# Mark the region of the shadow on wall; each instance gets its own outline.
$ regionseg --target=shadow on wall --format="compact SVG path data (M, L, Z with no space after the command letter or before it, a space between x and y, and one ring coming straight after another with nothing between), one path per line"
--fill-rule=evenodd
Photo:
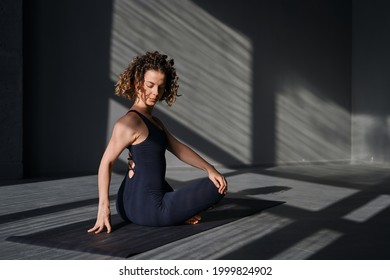
M352 79L353 89L352 112L353 116L352 129L352 159L355 161L372 162L389 165L390 161L389 147L390 145L390 112L389 108L390 98L389 92L390 88L390 84L388 76L390 69L390 36L388 36L388 31L390 27L390 19L388 16L390 9L390 2L378 0L368 3L362 0L355 0L353 7L354 14L353 23L353 74Z
M179 79L181 96L171 108L163 104L157 107L158 115L179 139L189 144L215 164L233 165L251 164L252 138L251 125L252 117L251 113L252 44L248 38L219 21L190 1L177 0L165 1L138 1L116 0L114 5L111 46L110 76L114 82L134 55L142 54L147 50L158 50L169 55L175 59ZM121 113L109 118L111 125L128 107L125 102L120 102L124 106ZM120 105L110 100L110 112L116 113ZM167 155L170 167L181 164ZM109 127L107 135L113 128Z
M117 0L115 4L111 56L111 76L114 81L131 57L146 50L157 49L172 55L176 59L178 71L182 78L180 91L184 94L173 107L158 106L158 114L181 140L188 143L214 163L226 165L267 164L308 161L349 160L350 156L350 55L350 42L351 22L350 6L346 4L340 5L336 1L312 3L308 1L282 1L254 3L250 1L243 1L239 6L233 1L223 1L225 8L221 9L218 1L170 1L169 5L160 1L125 1ZM181 165L175 159L167 157L170 166Z
M24 17L24 63L25 67L24 80L24 155L25 177L70 176L97 172L99 161L105 147L107 114L107 100L113 91L113 84L108 77L109 61L109 42L111 34L112 8L112 3L108 1L97 2L93 1L58 1L36 0L38 1L23 1Z
M377 115L377 116L365 114L357 114L353 116L353 130L352 134L353 152L352 161L361 161L373 163L388 164L390 161L390 156L388 152L384 152L384 147L390 147L390 117L388 117Z
M347 1L310 1L306 0L250 1L241 1L239 6L236 1L223 1L223 10L218 1L195 0L194 2L221 21L246 35L253 43L252 100L252 160L254 164L312 161L350 160L350 118L351 88L350 84L351 72L351 31L352 25L351 3Z
M280 90L276 95L276 125L275 130L276 140L275 161L283 163L286 162L295 162L339 160L348 160L350 157L350 114L346 109L325 98L320 94L316 94L316 88L310 88L310 83L296 78L280 82Z
M119 74L133 57L148 50L161 50L174 58L180 78L180 91L182 95L171 109L162 104L157 107L157 114L179 139L187 143L213 163L229 166L260 164L273 164L279 161L332 160L349 156L349 66L350 5L336 1L319 1L314 4L310 1L242 1L238 6L236 1L156 1L116 0L109 3L62 1L57 3L41 0L33 5L26 4L27 24L31 24L26 33L27 58L25 101L26 124L25 139L25 161L31 176L41 176L96 172L113 124L129 107L129 103L113 95L114 85ZM177 160L168 155L168 166L182 166ZM126 168L125 152L117 170Z

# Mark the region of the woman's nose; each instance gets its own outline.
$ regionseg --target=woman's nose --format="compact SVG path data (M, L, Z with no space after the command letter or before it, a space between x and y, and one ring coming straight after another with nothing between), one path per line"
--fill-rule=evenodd
M153 87L152 90L152 94L156 96L158 95L158 87Z

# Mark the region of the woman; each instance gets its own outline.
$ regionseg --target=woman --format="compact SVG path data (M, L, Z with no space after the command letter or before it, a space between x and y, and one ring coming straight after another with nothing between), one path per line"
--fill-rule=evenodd
M130 110L115 123L111 138L101 160L98 173L99 204L96 224L88 232L100 233L106 226L107 234L111 232L110 218L109 189L112 168L115 161L125 148L129 148L129 169L119 189L116 204L118 214L125 220L141 225L154 226L166 226L186 223L195 224L199 222L201 218L198 214L220 201L227 191L227 183L225 178L212 166L190 148L176 139L164 126L162 122L152 115L154 107L158 101L165 101L170 106L176 101L178 87L176 71L173 60L158 52L148 52L144 55L135 57L129 65L121 75L115 89L115 94L135 101ZM165 180L165 152L166 148L185 163L204 170L208 173L208 177L194 182L189 185L174 191Z

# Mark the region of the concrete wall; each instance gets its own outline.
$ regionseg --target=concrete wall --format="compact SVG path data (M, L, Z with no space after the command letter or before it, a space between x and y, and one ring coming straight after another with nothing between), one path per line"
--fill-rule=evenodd
M180 76L182 98L171 108L160 105L156 113L177 137L190 145L213 163L222 165L273 164L282 162L344 160L350 158L351 48L351 1L310 0L244 1L187 1L183 0L159 1L58 1L39 0L26 3L27 47L25 93L25 113L29 116L25 124L25 163L27 176L42 176L96 173L100 158L116 118L125 113L130 104L113 96L113 88L117 75L134 55L147 50L158 49L174 57ZM180 167L181 163L168 156L168 165ZM124 169L124 161L119 161L118 169Z
M22 15L22 0L5 0L0 2L0 126L1 130L0 135L0 179L10 179L21 178L23 174L23 161L22 157L23 151L23 115L22 111L23 105L23 97L22 93L23 89L22 83L23 77L23 47L22 28L23 24Z
M198 0L194 2L229 26L247 36L253 45L252 58L252 123L252 164L259 164L309 161L350 160L350 119L351 39L351 1L314 0L240 1L238 6L237 1L214 1Z
M105 147L108 103L108 96L112 96L114 83L109 79L109 54L111 31L111 1L61 1L39 0L37 1L25 1L25 44L26 48L25 71L26 72L24 94L26 107L24 111L27 116L24 128L26 141L25 146L25 175L29 177L52 176L65 176L97 172L99 161Z
M386 164L390 164L390 81L389 77L390 69L390 19L389 15L390 11L390 1L378 0L370 1L358 0L353 2L353 74L352 83L353 87L352 96L352 160Z

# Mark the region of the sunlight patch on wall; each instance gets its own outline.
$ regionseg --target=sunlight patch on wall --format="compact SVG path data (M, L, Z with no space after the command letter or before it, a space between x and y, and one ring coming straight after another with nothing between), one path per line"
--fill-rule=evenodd
M159 50L174 58L180 80L180 87L179 91L182 95L171 108L160 103L156 109L168 116L203 138L221 148L224 152L237 158L244 163L251 163L252 152L252 79L252 47L250 39L215 18L190 1L186 0L156 1L158 0L140 1L115 0L114 5L113 25L111 43L110 77L114 81L135 55L142 54L149 50Z
M347 111L336 104L330 101L323 99L313 92L301 85L293 82L287 82L276 95L276 161L280 163L289 162L321 161L338 160L349 160L350 156L350 117Z
M390 161L390 154L385 152L383 147L390 147L390 117L384 117L362 114L357 114L352 116L352 161L355 162L361 161L371 163L385 163Z

